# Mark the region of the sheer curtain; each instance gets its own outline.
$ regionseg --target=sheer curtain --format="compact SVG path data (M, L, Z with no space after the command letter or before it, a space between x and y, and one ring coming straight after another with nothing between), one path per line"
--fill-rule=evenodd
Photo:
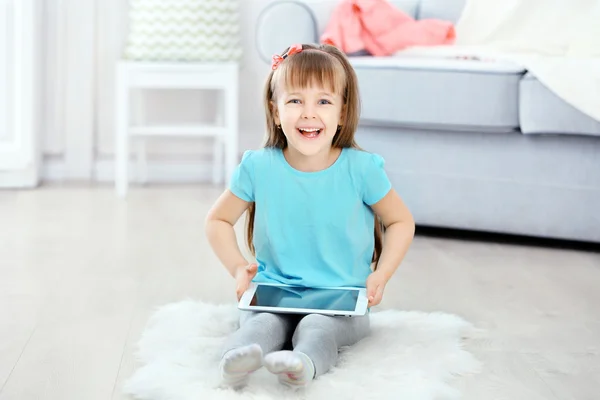
M93 177L95 115L96 94L97 20L100 0L47 0L43 2L42 15L41 53L43 94L42 111L42 146L44 157L44 177L56 180L68 179L87 180ZM110 2L105 0L102 6Z

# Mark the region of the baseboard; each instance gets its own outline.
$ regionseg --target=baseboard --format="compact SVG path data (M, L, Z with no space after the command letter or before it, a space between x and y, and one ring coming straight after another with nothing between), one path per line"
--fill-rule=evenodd
M67 176L66 171L66 166L64 161L60 160L51 159L47 159L43 161L41 173L41 177L43 181L50 182L58 182L65 181Z
M0 171L0 189L29 189L37 187L39 185L39 181L38 177L33 168L27 168L27 169L12 171Z
M210 182L212 178L212 162L209 160L205 161L148 161L146 174L149 183L203 183ZM42 180L50 182L58 182L68 180L64 160L50 159L44 162L42 170ZM114 182L114 162L111 160L99 160L94 163L93 182ZM135 182L138 180L136 174L136 164L132 162L129 169L130 173L130 181Z

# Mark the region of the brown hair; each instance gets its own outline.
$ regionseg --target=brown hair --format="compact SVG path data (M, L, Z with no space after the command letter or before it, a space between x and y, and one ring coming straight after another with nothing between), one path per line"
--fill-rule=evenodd
M275 122L273 106L275 99L277 83L290 87L305 88L312 85L322 86L342 95L344 104L342 109L343 121L333 139L332 146L338 148L352 148L361 149L353 139L358 125L360 110L360 103L357 78L354 70L344 53L333 46L325 45L303 44L301 52L287 57L278 67L268 75L263 97L266 114L267 135L264 147L286 149L287 141L283 132ZM374 230L374 250L372 261L376 266L382 251L383 224L376 216ZM251 203L248 209L246 224L246 238L249 249L255 255L253 239L255 208L255 203ZM288 53L288 47L282 54Z

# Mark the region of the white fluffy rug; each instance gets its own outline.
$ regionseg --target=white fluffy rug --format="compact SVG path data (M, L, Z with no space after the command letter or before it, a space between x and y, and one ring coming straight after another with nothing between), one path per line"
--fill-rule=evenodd
M469 323L456 316L439 313L385 311L371 314L372 335L352 347L343 350L337 367L313 382L306 390L294 392L279 385L275 376L270 375L264 368L253 374L250 385L238 392L220 388L217 369L220 347L227 335L238 327L238 313L234 306L219 306L193 301L186 301L162 307L152 316L138 345L138 356L142 365L125 385L125 392L138 399L153 400L300 399L370 399L435 400L460 398L460 392L451 386L454 376L478 372L479 362L461 346L462 339L470 336L475 331Z

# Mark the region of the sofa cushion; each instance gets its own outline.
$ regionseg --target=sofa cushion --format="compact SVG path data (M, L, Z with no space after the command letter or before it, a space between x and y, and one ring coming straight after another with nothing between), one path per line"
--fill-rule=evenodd
M302 0L288 0L290 1L273 2L267 5L261 10L256 23L256 43L260 58L269 63L272 55L281 52L288 46L295 43L318 43L320 36L324 31L339 0L324 0L320 1ZM392 0L391 3L411 17L416 18L420 0Z
M439 19L452 22L457 23L460 17L465 4L466 0L421 0L417 16L418 19Z
M368 124L390 124L428 126L435 127L443 124L445 129L481 129L495 131L512 131L519 128L518 107L519 81L525 72L522 67L510 63L449 59L451 58L416 58L405 56L383 58L359 57L350 59L358 75L362 103L361 122Z
M547 88L531 73L526 73L520 84L520 99L519 110L521 131L525 134L570 134L600 136L600 122L588 116L567 103Z

